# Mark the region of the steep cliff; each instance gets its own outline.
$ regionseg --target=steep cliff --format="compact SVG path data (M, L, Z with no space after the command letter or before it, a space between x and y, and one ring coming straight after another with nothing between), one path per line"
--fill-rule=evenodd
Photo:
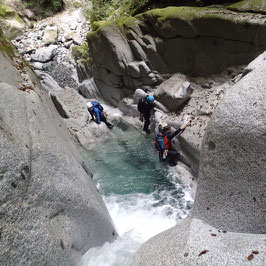
M80 79L86 78L85 74L93 76L104 98L116 105L125 95L129 95L137 88L148 85L155 86L162 82L164 75L179 72L193 76L204 76L222 71L225 67L249 62L266 48L266 26L264 16L259 14L255 15L238 13L220 8L168 7L169 8L150 10L133 18L123 19L106 23L94 32L87 34L90 61L84 62L85 66L81 64Z

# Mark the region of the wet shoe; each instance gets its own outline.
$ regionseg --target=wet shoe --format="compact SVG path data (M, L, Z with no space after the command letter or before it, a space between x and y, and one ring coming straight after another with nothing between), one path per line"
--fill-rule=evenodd
M111 129L115 126L113 125L109 125L108 128Z
M150 134L151 132L149 129L147 130L143 130L147 133L145 134Z
M174 163L170 162L172 163L169 162L169 166L172 167L176 166L177 164L178 163Z

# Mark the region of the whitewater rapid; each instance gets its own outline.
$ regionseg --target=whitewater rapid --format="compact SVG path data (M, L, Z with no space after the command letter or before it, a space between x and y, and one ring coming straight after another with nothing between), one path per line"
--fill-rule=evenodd
M169 190L160 189L148 194L142 193L136 193L117 195L119 194L111 194L103 197L106 205L113 220L119 236L113 243L105 243L103 246L91 249L83 256L82 266L131 266L135 265L135 255L140 245L155 235L172 227L188 216L193 204L193 199L191 198L189 188L179 183L177 175L169 171L166 177L174 186ZM100 191L102 180L99 179L97 186ZM100 178L96 174L96 179Z

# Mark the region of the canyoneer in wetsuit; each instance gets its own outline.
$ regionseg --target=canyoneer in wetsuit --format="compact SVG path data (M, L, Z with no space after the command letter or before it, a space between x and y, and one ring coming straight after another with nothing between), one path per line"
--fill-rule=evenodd
M152 112L153 114L155 105L154 100L154 96L150 95L147 95L147 96L140 98L138 102L138 110L140 113L140 121L143 122L143 117L144 119L144 124L143 131L144 131L148 134L150 134L150 128L149 130L150 121L150 117Z
M102 123L101 122L101 121L105 123L108 128L113 128L113 125L111 123L107 122L106 116L104 112L103 111L103 107L98 102L94 101L90 102L88 102L87 105L88 110L93 120L98 124Z
M171 127L167 124L159 125L159 132L156 137L155 142L155 147L159 154L159 160L162 161L168 159L169 165L172 166L176 166L179 155L178 151L172 147L172 139L183 132L187 125L187 122L180 127L180 128L173 132L171 132Z

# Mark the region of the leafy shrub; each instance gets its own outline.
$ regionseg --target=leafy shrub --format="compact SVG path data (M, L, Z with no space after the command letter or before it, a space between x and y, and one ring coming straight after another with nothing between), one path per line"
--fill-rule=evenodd
M63 6L64 5L63 0L23 0L26 4L26 6L34 11L36 15L47 16L52 15L52 14L62 10Z

